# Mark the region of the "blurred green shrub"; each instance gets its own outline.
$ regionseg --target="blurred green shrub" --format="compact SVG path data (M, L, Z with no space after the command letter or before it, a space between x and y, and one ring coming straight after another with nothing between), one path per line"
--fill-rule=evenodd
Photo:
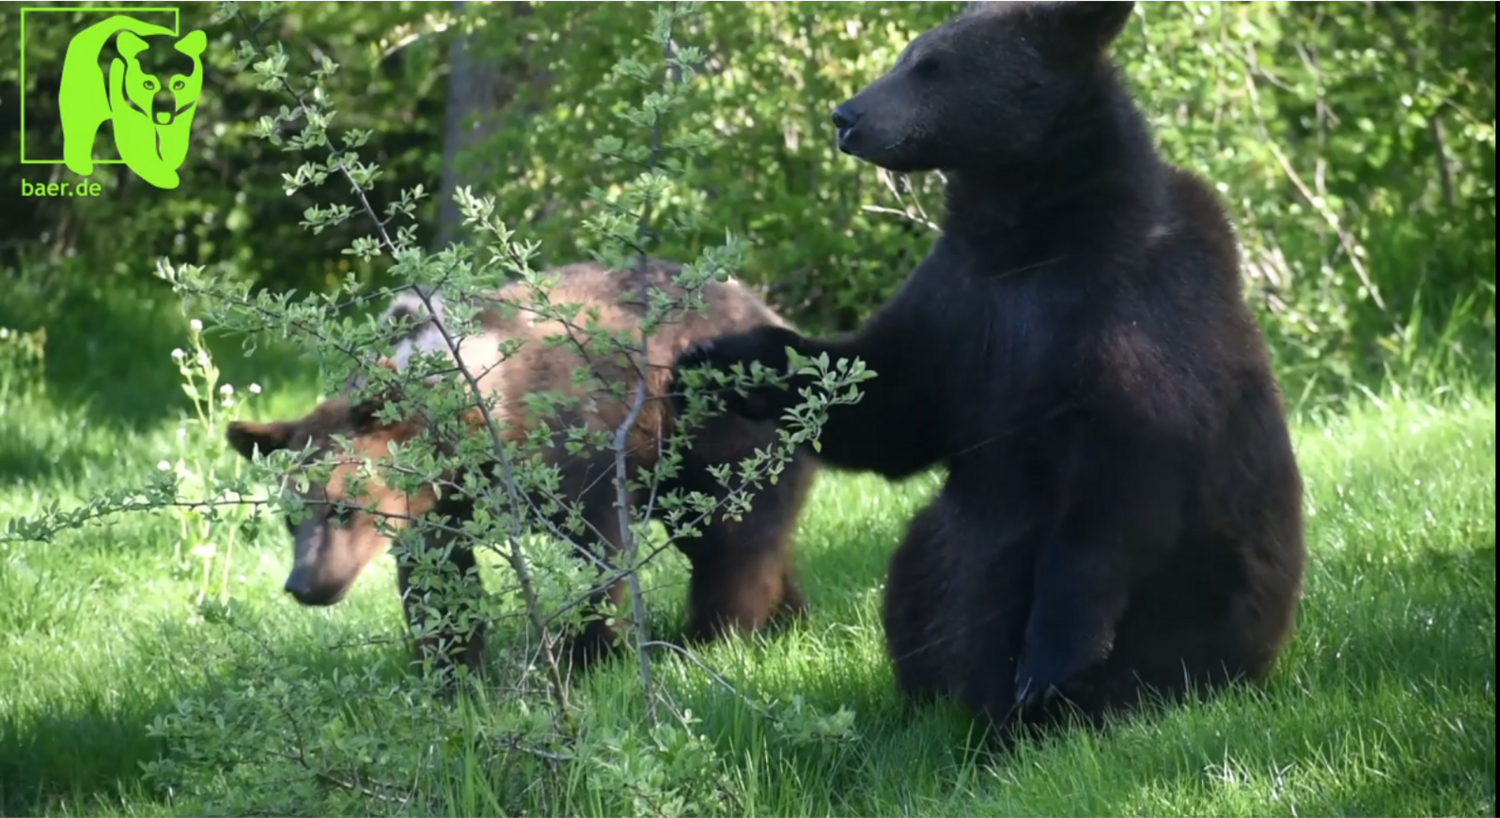
M1170 159L1215 180L1232 209L1245 250L1251 295L1272 337L1292 396L1365 382L1392 369L1437 380L1460 369L1493 374L1495 240L1494 5L1475 3L1144 3L1117 51ZM835 152L826 118L832 106L886 69L912 35L956 12L958 3L708 3L695 39L716 55L685 111L693 127L718 139L685 180L698 199L673 203L679 212L699 211L706 228L675 233L665 250L686 257L722 240L725 229L750 237L754 251L742 275L806 328L850 329L882 302L927 248L942 205L940 179L892 179ZM499 216L542 244L541 263L572 261L588 250L570 227L589 212L590 189L617 190L626 171L596 166L593 139L618 130L623 86L607 82L608 72L651 13L645 3L424 4L289 4L278 19L278 36L307 45L291 57L310 66L323 54L345 66L331 90L341 126L372 129L368 151L385 169L375 193L383 201L418 182L435 191L442 174L450 50L455 32L470 33L468 57L492 87L484 137L455 159L459 177L498 200ZM279 185L291 162L248 134L268 100L239 75L211 76L189 178L169 197L122 175L106 179L105 197L21 203L1 221L0 253L87 257L67 270L146 279L159 253L245 275L273 289L321 289L348 273L372 276L339 253L356 226L313 235L296 226L313 194L283 195ZM63 48L66 32L27 29L27 55ZM56 76L27 71L28 105L55 91ZM55 139L41 114L27 119L28 149ZM15 95L19 68L0 56L0 94ZM37 167L12 167L16 149L0 152L5 177L33 179ZM439 235L437 197L419 215ZM0 15L0 39L9 39L17 14ZM230 32L211 29L227 56L235 40Z

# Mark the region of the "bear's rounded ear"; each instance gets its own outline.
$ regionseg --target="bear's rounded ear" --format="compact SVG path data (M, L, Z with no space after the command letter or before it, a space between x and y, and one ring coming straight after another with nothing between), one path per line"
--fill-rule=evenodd
M121 55L128 59L132 59L148 48L149 44L133 32L127 30L121 32L118 36L116 42L117 49Z
M206 35L201 29L190 33L178 41L175 45L176 50L190 57L200 58L206 48Z
M1134 2L1106 2L1063 2L1049 5L1059 17L1060 28L1075 44L1083 49L1097 53L1104 52L1123 31L1136 7Z
M227 441L233 449L247 459L253 459L254 453L258 450L264 455L287 447L294 430L293 424L284 422L260 423L234 421L229 424L226 434Z

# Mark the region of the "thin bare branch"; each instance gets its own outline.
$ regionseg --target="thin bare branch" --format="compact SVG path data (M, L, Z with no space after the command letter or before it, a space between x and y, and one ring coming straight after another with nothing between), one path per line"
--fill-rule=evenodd
M1285 175L1312 209L1321 217L1335 233L1357 275L1376 305L1383 310L1387 307L1362 260L1363 250L1357 240L1323 199L1315 194L1306 184L1272 137L1263 112L1254 76L1259 75L1258 62L1253 44L1246 44L1247 64L1253 69L1246 72L1245 81L1251 104L1264 143L1270 151Z

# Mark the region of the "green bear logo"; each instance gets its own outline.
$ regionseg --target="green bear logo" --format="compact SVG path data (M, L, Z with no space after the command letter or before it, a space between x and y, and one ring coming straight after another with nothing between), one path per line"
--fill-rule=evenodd
M176 36L172 30L116 14L85 29L72 39L67 49L58 101L64 139L64 160L67 167L82 176L91 176L94 164L92 153L98 131L105 121L112 122L115 143L121 159L139 176L158 188L175 189L180 182L177 171L187 156L192 124L203 83L202 56L207 44L205 32L194 31L176 40L175 49L192 59L193 72L164 78L145 72L138 59L152 44L143 37ZM99 58L106 44L114 37L119 56L111 60L107 78L100 73Z

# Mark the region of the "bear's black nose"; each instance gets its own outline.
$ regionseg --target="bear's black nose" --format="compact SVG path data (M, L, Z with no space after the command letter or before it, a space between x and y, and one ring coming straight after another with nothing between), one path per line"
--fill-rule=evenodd
M855 126L860 118L858 113L854 112L846 103L835 108L831 115L832 122L841 131L849 129Z
M300 600L313 596L312 584L303 571L293 571L288 577L284 586L285 592Z
M337 601L341 595L338 588L314 582L308 571L297 568L292 571L285 583L284 590L303 605L319 607L330 605Z

